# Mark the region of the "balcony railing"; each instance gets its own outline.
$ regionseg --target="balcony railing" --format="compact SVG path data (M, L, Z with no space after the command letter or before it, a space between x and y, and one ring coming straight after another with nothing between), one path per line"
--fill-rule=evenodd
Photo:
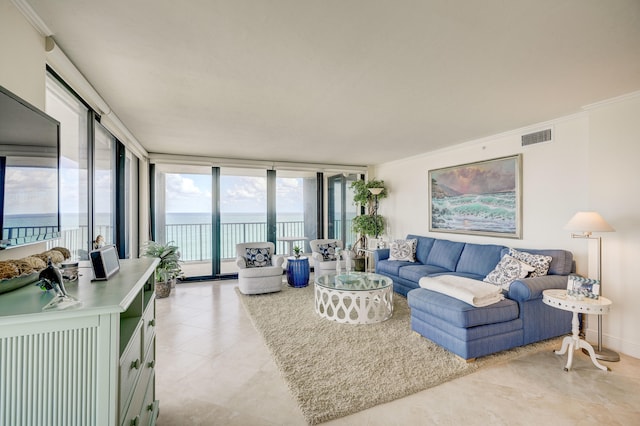
M195 262L212 260L212 226L209 222L199 224L170 224L165 227L166 242L171 242L180 248L181 260L185 262ZM235 248L238 243L253 241L266 241L267 227L266 222L237 222L235 223L221 223L221 239L220 256L222 261L235 259L236 255ZM61 245L67 248L77 257L86 259L87 254L83 242L88 240L87 227L74 228L61 231L61 240L51 244ZM304 236L304 221L276 222L276 252L280 254L287 254L288 246L278 239L282 237L295 236ZM103 235L111 235L111 226L102 226L96 231ZM355 240L355 235L351 232L347 241L348 245ZM334 221L334 229L340 229L340 221ZM351 229L350 220L346 229Z

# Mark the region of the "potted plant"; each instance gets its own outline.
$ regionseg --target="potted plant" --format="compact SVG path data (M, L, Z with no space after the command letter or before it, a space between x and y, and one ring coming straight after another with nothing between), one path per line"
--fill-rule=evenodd
M295 258L298 259L300 256L302 252L302 248L299 246L297 245L293 247L293 250Z
M380 234L384 233L385 227L385 222L384 217L377 214L379 200L387 197L387 191L383 180L374 180L369 181L359 180L352 182L351 187L353 191L353 199L355 204L359 205L362 209L363 213L353 218L352 225L352 229L358 234L358 238L353 246L353 250L355 255L354 259L356 270L364 270L364 256L357 256L358 248L367 248L367 237L372 237L377 238Z
M180 255L179 248L171 243L163 244L153 241L149 241L143 245L141 252L142 256L158 258L160 259L155 271L155 275L156 297L161 298L169 296L172 287L175 286L176 279L181 276L182 272L179 262Z

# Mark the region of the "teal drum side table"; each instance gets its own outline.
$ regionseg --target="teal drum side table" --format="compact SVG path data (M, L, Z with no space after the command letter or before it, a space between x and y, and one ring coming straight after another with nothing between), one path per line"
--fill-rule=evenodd
M308 286L310 275L310 270L308 257L303 256L298 258L292 257L287 257L287 282L292 287L299 288Z

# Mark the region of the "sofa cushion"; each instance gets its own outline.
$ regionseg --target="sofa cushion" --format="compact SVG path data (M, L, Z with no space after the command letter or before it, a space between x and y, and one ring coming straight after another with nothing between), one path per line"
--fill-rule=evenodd
M436 273L444 273L449 272L444 268L437 266L431 265L409 264L400 268L399 271L398 276L405 279L418 283L421 278Z
M519 310L517 302L509 299L505 299L497 303L484 307L475 307L459 300L443 294L425 289L420 288L409 291L407 298L413 316L415 311L419 311L433 316L447 322L456 327L466 328L509 321L517 319L519 314Z
M397 261L416 262L416 251L417 239L408 239L406 240L395 240L390 243L389 261Z
M257 268L261 267L272 266L270 250L267 248L261 247L263 248L246 248L245 250L246 268Z
M398 276L400 268L410 265L415 265L415 263L408 262L392 261L386 260L382 260L377 262L375 266L376 270L376 273L381 273L385 275L394 276Z
M485 245L466 243L456 267L456 272L469 273L482 276L483 278L493 270L500 261L502 256L501 253L505 246L493 245Z
M483 281L502 287L507 292L511 283L518 279L524 278L536 268L516 259L509 255L505 255L496 266L495 269L488 274Z
M428 256L436 240L435 238L420 236L409 234L406 239L417 239L416 254L416 260L422 264L426 264Z
M524 251L533 254L551 256L552 260L547 275L567 275L573 272L574 265L573 264L573 256L571 252L566 250L558 249L523 249L517 248L517 250ZM501 254L508 254L510 248L505 248Z
M527 277L534 277L543 276L547 275L552 258L551 256L536 254L531 253L514 249L509 249L509 255L515 258L520 261L524 262L534 267L534 270Z
M455 242L446 240L435 240L427 258L426 264L444 268L449 271L455 271L461 253L466 243Z

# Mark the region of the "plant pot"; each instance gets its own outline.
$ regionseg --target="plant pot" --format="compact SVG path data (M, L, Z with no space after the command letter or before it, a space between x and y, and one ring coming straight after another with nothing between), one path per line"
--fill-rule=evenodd
M356 257L352 260L354 260L354 270L357 272L365 272L365 258L363 257Z
M169 296L171 292L171 282L164 281L162 282L156 282L155 287L156 294L156 298L164 298Z

